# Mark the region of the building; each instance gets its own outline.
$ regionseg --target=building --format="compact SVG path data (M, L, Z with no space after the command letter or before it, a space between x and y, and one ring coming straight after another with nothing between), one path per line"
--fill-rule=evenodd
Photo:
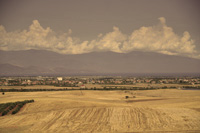
M58 82L59 81L62 81L64 79L61 77L57 77Z

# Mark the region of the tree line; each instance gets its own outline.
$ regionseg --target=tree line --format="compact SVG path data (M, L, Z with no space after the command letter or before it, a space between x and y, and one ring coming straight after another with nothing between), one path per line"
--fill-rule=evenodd
M23 88L19 89L0 89L0 92L28 92L43 91L63 91L78 90L148 90L163 89L174 89L177 87L173 86L169 87L165 86L163 87L128 87L130 88L122 87L111 87L95 88L97 87L89 88L82 88L76 89L72 88L68 89L69 88L57 89L21 89Z

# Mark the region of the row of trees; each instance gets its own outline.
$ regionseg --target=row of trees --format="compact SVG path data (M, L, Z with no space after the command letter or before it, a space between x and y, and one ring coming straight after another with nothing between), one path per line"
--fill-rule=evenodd
M200 86L184 86L181 88L190 89L200 89Z
M16 89L12 88L14 89L0 89L0 92L29 92L42 91L62 91L69 90L67 88L61 89Z
M76 89L71 88L71 89L66 88L62 89L0 89L0 92L28 92L43 91L63 91L78 90L147 90L162 89L174 89L177 87L173 86L169 87L165 86L163 87L158 87L160 88L156 87L127 87L129 88L123 87L111 87L95 88L97 87L90 88L86 88L88 87L84 88Z
M165 86L163 87L127 87L129 88L123 87L110 87L96 88L97 87L91 88L80 88L80 90L148 90L163 89L174 89L177 87L173 86L169 87Z
M34 100L26 100L22 101L12 102L0 104L0 112L2 116L3 116L9 113L10 111L12 114L16 114L19 110L20 112L20 110L25 104L34 102Z

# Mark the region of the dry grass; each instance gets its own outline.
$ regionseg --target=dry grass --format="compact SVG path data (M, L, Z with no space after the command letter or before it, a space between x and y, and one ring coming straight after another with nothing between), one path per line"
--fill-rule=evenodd
M190 90L178 90L175 89L171 90L156 90L134 91L77 91L49 92L6 92L5 95L0 95L1 103L8 102L21 101L27 99L34 99L36 102L25 105L22 111L15 115L11 115L0 117L0 132L74 132L115 132L153 132L157 131L176 132L200 132L200 91ZM136 98L125 99L125 95L131 97L136 95Z

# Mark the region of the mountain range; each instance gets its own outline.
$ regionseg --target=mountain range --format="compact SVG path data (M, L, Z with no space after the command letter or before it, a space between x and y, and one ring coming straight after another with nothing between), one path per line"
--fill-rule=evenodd
M179 56L161 54L159 53L147 52L135 51L128 53L103 52L94 52L82 54L60 54L55 52L43 50L34 50L12 51L4 51L0 50L0 76L35 76L44 75L48 76L53 75L61 75L65 76L70 75L93 75L98 74L102 75L111 74L117 74L124 73L128 74L135 73L162 73L166 74L171 73L200 73L200 60L192 58Z

